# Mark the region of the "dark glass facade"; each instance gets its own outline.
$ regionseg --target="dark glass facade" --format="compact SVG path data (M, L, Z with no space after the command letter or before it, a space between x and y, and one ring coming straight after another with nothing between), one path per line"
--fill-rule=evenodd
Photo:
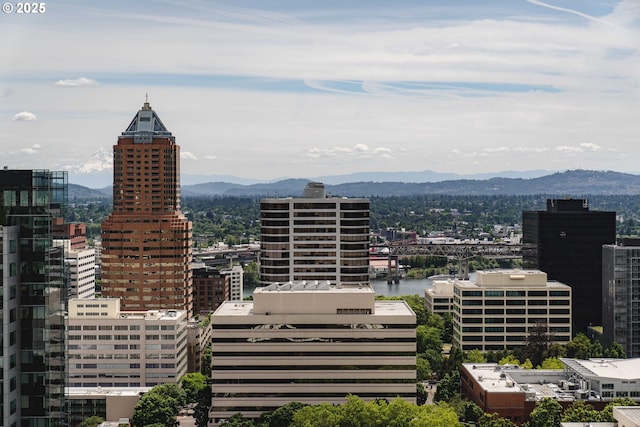
M9 327L2 347L3 377L0 382L10 385L2 396L2 421L5 426L41 427L66 424L65 392L66 376L65 366L64 319L67 292L64 288L63 274L64 258L63 248L52 246L52 225L55 218L64 217L67 199L67 172L52 172L44 170L4 170L0 171L0 223L18 233L13 235L5 234L3 240L3 269L9 269L7 281L2 281L3 304L1 313Z
M586 331L589 325L602 325L602 245L615 243L616 234L616 213L608 211L589 211L588 201L581 199L548 199L547 204L547 211L523 211L523 258L524 268L535 268L547 273L549 280L557 280L572 287L573 328L575 332Z

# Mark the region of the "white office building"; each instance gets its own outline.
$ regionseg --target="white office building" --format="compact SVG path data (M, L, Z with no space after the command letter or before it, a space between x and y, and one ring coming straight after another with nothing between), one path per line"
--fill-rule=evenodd
M369 200L361 198L327 197L323 183L308 183L302 198L269 198L261 200L261 237L260 270L261 284L265 286L274 283L284 283L292 281L328 281L333 284L350 285L369 284Z
M462 280L454 280L453 285L454 296L453 325L453 343L465 351L475 349L483 351L515 348L526 344L529 334L544 327L552 343L567 344L571 339L571 296L572 288L559 282L548 281L546 273L536 270L506 270L480 271L476 272L476 281Z
M159 384L176 383L187 371L187 312L179 310L131 312L120 311L120 300L116 298L99 299L73 299L69 301L67 324L67 352L69 387L152 387Z
M220 274L224 275L229 277L229 300L234 301L238 301L243 299L243 279L244 271L241 265L235 265L229 268L224 268L220 270Z
M254 290L253 301L226 301L212 315L213 340L212 375L212 405L210 415L213 427L239 411L247 417L254 417L293 401L314 404L325 402L337 404L344 403L346 394L354 394L366 400L402 398L415 403L416 383L416 355L415 314L404 301L376 301L374 292L370 285L347 287L315 282L276 284Z

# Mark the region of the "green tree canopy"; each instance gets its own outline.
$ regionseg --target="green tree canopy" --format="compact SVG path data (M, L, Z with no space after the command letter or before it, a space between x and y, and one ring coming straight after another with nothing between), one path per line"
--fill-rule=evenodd
M185 405L185 392L176 384L162 384L154 387L142 396L134 408L134 413L132 421L135 426L146 426L152 424L162 424L166 426L173 425L180 408Z
M563 422L592 422L598 420L600 415L599 411L595 410L593 406L589 404L582 400L577 400L571 404L564 412L562 419Z
M198 399L201 391L207 387L207 377L200 373L188 373L183 376L180 382L182 389L185 393L185 400L187 404L192 403L198 403Z
M563 410L562 407L558 401L550 398L544 398L544 399L536 403L535 407L530 415L529 426L532 427L559 427L562 417Z

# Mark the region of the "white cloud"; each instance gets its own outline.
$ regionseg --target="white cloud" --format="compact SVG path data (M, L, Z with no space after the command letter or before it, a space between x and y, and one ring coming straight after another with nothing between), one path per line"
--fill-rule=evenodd
M187 151L181 151L180 156L181 159L186 160L197 160L197 156L191 152Z
M378 147L371 149L365 144L357 144L352 147L338 147L322 148L314 147L308 150L306 156L314 158L344 156L347 157L358 157L365 158L378 157L391 158L392 150L384 147Z
M70 79L58 80L55 84L56 86L65 87L72 87L91 86L95 86L98 84L95 80L83 77L76 79Z
M12 118L15 121L33 121L37 120L37 116L33 113L27 111L23 111L14 115Z
M35 144L30 147L21 149L19 151L22 153L31 155L32 154L37 154L41 148L42 147L38 144Z
M108 171L113 169L113 156L112 151L100 147L97 151L93 153L90 159L78 165L71 166L70 169L75 172L85 174L87 173Z
M569 146L565 145L556 147L556 151L563 152L568 154L588 152L597 152L603 148L598 145L593 143L582 143L575 146Z

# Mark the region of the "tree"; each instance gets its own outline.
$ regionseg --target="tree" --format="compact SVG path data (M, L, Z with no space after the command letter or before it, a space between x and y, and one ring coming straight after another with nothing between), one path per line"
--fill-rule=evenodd
M564 369L564 364L556 357L548 357L542 361L542 363L540 367L542 369Z
M434 400L439 402L441 401L448 402L455 398L459 396L460 392L460 374L458 369L452 372L445 374L443 378L438 382L435 395L434 396Z
M508 355L502 358L498 363L500 365L514 365L518 366L520 365L520 361L512 354L508 354Z
M551 339L547 323L539 322L532 327L531 327L527 336L527 341L525 346L518 350L519 360L530 359L532 364L536 366L541 364L545 354L551 343Z
M589 338L583 333L578 333L570 342L565 345L567 357L571 358L584 359L588 359L591 353L592 344Z
M203 374L199 373L188 373L183 376L180 382L181 386L185 393L185 400L187 404L193 403L197 403L201 390L207 387L207 378Z
M570 405L564 412L562 419L563 422L591 422L595 421L599 419L599 411L595 410L593 406L589 404L582 400L577 400Z
M442 347L443 343L441 337L441 331L437 328L421 325L416 328L417 350L418 353L424 353L429 350L433 350L438 352L442 352Z
M469 351L465 354L464 362L468 363L486 363L487 359L483 353L478 349L474 349Z
M203 352L201 363L201 372L205 377L210 378L211 374L212 352L212 348L210 342Z
M255 425L252 419L248 419L244 417L241 413L237 413L232 416L226 421L220 423L220 427L254 427Z
M473 402L464 400L459 406L457 411L458 415L460 421L467 423L478 423L480 419L484 414L483 410L477 405Z
M479 418L478 423L478 427L517 427L514 423L507 419L500 416L496 413L489 414L485 413Z
M416 401L418 406L423 405L427 402L428 394L428 393L423 384L423 383L420 382L416 384Z
M264 427L287 427L292 424L294 414L302 408L309 405L299 402L291 402L280 407L273 411L267 412L260 417L257 424Z
M162 384L154 387L142 396L134 408L133 424L137 426L145 426L151 424L164 424L165 426L172 425L175 421L180 408L185 405L185 392L176 384Z
M522 363L521 367L524 369L533 369L533 365L532 361L528 358Z
M606 405L600 413L597 421L604 422L615 422L615 419L613 417L613 406L637 406L638 403L628 398L615 398L610 402Z
M80 427L96 427L100 424L104 422L103 418L99 416L91 416L80 423Z
M430 378L432 374L432 370L430 364L428 360L420 356L418 356L416 360L416 375L418 381L424 381Z
M260 280L259 269L258 265L255 261L251 261L243 266L243 285L248 288L253 288L259 285Z
M544 399L536 403L535 407L530 415L529 426L532 427L559 427L560 425L563 410L561 405L556 400L549 398L544 398Z

